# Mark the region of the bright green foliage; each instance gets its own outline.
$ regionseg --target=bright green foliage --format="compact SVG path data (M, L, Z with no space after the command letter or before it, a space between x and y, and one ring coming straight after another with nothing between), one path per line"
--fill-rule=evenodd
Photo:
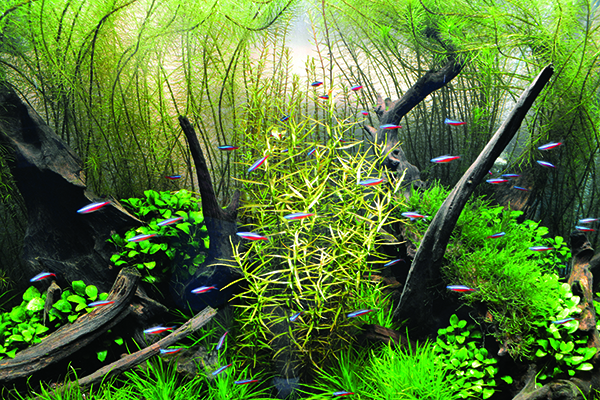
M43 313L46 297L46 293L41 294L36 287L32 286L23 293L23 302L19 305L14 307L11 311L0 314L0 359L7 357L14 358L16 352L41 341L50 328L43 324ZM107 293L98 294L97 288L92 285L86 286L83 281L73 281L72 285L73 291L67 289L62 292L61 297L51 308L48 316L49 322L59 319L54 325L54 329L68 321L73 323L82 313L88 303L98 299L103 300L107 297Z
M582 311L577 307L580 301L579 297L572 294L570 286L564 282L561 286L561 297L552 305L554 309L553 316L550 320L534 322L538 333L535 343L535 358L539 359L537 364L543 364L544 368L538 378L541 381L554 377L559 374L568 374L571 378L577 371L590 370L594 367L588 362L596 353L596 348L587 346L588 338L586 334L578 331L579 323L576 319L562 324L553 324L552 321L558 321L568 317L575 317Z
M274 324L283 322L296 312L305 311L283 334L292 343L290 351L297 354L305 368L321 365L351 343L351 334L357 324L382 320L389 314L389 303L379 302L382 295L372 290L369 298L359 297L367 293L365 286L373 285L368 276L373 269L369 257L384 258L376 252L380 241L378 231L394 221L389 216L394 207L391 203L392 194L399 189L401 181L366 188L356 183L360 180L379 176L376 166L364 152L351 153L360 143L352 143L348 135L354 125L337 121L331 111L332 125L297 117L288 124L285 131L274 136L272 127L254 135L254 141L247 145L254 151L246 156L246 166L265 155L270 156L261 167L239 179L244 185L247 198L241 209L241 220L251 221L245 229L268 236L268 241L243 242L233 253L244 274L247 290L239 295L245 301L239 308L238 320L242 328L237 338L239 351L255 365L260 356L272 358L264 350L272 348L274 338L280 334L272 330ZM349 312L376 306L375 312L354 319L345 317ZM317 124L329 133L325 141L315 141L311 136ZM283 216L297 212L308 212L316 215L302 220L288 221ZM273 315L273 307L288 310L289 315ZM297 110L290 106L289 114L294 115ZM306 154L313 148L317 149L312 156ZM394 178L383 175L389 183Z
M532 358L535 352L533 347L536 336L534 321L547 321L553 314L555 304L561 296L561 289L556 269L562 269L571 254L561 236L552 239L544 238L549 230L535 222L527 220L519 224L516 219L523 214L518 211L504 211L502 207L494 206L481 198L475 198L466 205L452 234L446 253L446 263L442 268L448 284L462 284L480 290L463 296L466 302L480 301L487 305L494 322L498 325L499 331L496 335L499 342L506 343L509 353L514 357ZM436 183L431 188L422 193L414 192L410 200L410 210L434 216L448 192ZM420 238L427 228L427 221L408 222L408 229ZM529 246L553 246L555 251L544 253L530 251ZM496 239L486 238L498 232L505 232L506 236ZM407 211L399 206L398 212Z
M143 281L151 283L160 282L171 269L174 264L176 273L190 277L204 261L206 252L209 246L209 239L202 212L200 210L199 199L195 197L188 190L182 190L175 192L158 192L151 190L146 190L144 199L132 198L122 201L136 216L148 222L147 226L130 230L122 237L115 233L110 240L116 245L120 252L112 256L111 260L116 266L129 265L137 267L141 271ZM130 242L126 240L140 234L156 234L156 236L140 242ZM172 225L157 226L161 220L182 216L183 219Z
M458 318L454 313L450 319L450 324L447 328L438 330L438 335L434 349L435 359L442 365L451 369L450 374L455 376L456 380L452 381L452 391L458 394L458 398L479 398L486 399L494 394L498 369L495 365L498 359L488 357L488 352L482 345L482 334L476 326ZM511 379L509 377L504 377L503 380Z
M394 348L389 344L369 353L368 349L354 350L350 349L340 352L337 360L332 368L319 369L317 375L315 389L324 391L322 396L309 398L331 398L332 393L338 391L349 391L364 399L401 399L450 400L459 398L455 388L459 381L453 373L444 365L438 362L438 353L430 342L407 349Z

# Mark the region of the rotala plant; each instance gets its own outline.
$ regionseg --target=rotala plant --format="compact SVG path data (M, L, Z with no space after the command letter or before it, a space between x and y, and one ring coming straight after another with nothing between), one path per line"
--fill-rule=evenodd
M360 142L353 142L350 134L355 125L337 121L331 107L326 120L334 121L332 125L309 119L296 120L256 134L246 158L248 165L256 158L268 157L260 167L241 179L249 198L242 208L242 219L252 222L242 229L265 236L266 240L247 241L235 249L234 256L244 274L247 287L239 296L244 300L237 317L242 328L238 340L239 351L255 365L261 357L273 357L264 351L272 347L275 353L277 369L289 377L296 376L294 360L304 367L323 364L351 344L355 325L369 321L377 322L376 314L382 313L385 318L387 304L359 300L365 286L371 285L369 274L376 266L367 261L377 256L378 232L392 222L390 215L393 210L391 199L400 187L401 181L381 174L365 151L359 148ZM310 140L317 124L329 134L323 141ZM370 178L383 179L382 183L370 186L363 182ZM372 310L357 317L348 316L355 310Z

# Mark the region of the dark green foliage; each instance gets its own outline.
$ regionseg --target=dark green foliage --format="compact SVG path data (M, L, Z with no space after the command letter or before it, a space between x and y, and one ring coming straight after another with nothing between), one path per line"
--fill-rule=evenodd
M120 252L112 256L111 260L116 266L131 265L140 269L143 281L150 283L160 282L173 271L187 279L194 274L199 266L204 262L206 251L209 246L209 239L198 199L185 189L175 192L158 192L151 190L146 190L144 198L132 198L121 201L137 216L143 220L147 221L147 225L127 232L124 237L114 234L110 240L116 245ZM127 240L139 234L157 234L152 238L138 242L131 242ZM176 224L163 226L157 224L162 220L176 217L183 217Z

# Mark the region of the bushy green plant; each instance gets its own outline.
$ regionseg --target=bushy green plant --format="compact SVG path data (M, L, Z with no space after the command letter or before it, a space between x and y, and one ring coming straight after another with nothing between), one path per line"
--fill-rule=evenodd
M553 305L560 297L560 281L556 273L557 267L569 259L570 253L561 237L547 238L548 229L533 221L527 220L522 223L516 222L523 212L506 210L481 198L474 198L468 202L460 216L446 251L446 261L442 269L447 284L462 284L479 290L462 296L467 303L479 301L487 305L493 321L499 328L496 338L506 344L509 352L513 357L532 358L535 352L533 346L536 335L533 321L546 321L552 316ZM448 192L435 182L429 189L421 193L413 191L408 207L399 206L396 212L415 211L433 217L443 202ZM410 232L418 238L422 237L428 225L427 221L410 221L404 219ZM529 250L533 246L551 246L555 251L542 253ZM505 231L505 236L495 239L488 236Z
M0 359L7 356L13 359L17 351L38 343L43 339L43 334L48 332L50 328L44 324L43 317L46 293L41 294L36 287L32 286L23 293L23 301L20 305L13 307L11 311L0 314ZM88 303L98 299L103 300L107 298L107 293L99 293L95 285L87 285L82 281L72 281L72 290L67 288L61 294L61 298L53 304L48 314L49 323L55 321L53 328L57 328L67 322L73 322L86 311L93 310L86 307Z
M452 383L452 390L461 398L480 398L487 399L493 395L497 384L496 377L499 369L495 366L497 359L488 356L487 348L481 346L483 336L478 328L473 324L467 324L467 320L460 320L454 313L450 319L450 324L447 328L439 329L434 350L437 362L449 368L456 379ZM511 377L503 377L504 380L512 381Z
M247 200L241 208L243 220L251 221L244 229L268 236L268 240L245 242L234 250L234 257L244 274L247 290L239 295L245 302L238 306L238 321L243 328L237 338L239 351L252 363L258 363L258 357L271 357L264 350L270 349L275 338L286 337L293 348L288 349L302 359L303 366L321 365L350 344L355 325L369 321L377 324L377 313L388 314L388 304L370 301L361 297L365 292L364 286L374 285L368 277L374 269L369 257L384 258L377 253L379 230L394 221L389 217L393 207L391 199L400 186L401 180L396 181L380 172L375 163L349 136L355 125L336 120L332 105L328 104L326 110L333 123L328 124L295 116L295 109L290 105L290 119L283 132L277 123L265 131L256 134L245 157L247 166L264 155L269 157L260 168L238 179L244 186ZM296 312L304 312L284 333L274 331L272 325L285 323ZM387 182L371 187L360 186L357 181L381 176ZM350 312L372 307L377 309L363 317L347 318ZM316 214L300 220L286 220L285 215L299 212ZM312 135L319 124L327 133L325 141L315 140ZM284 310L284 315L273 315L273 309Z
M574 318L582 311L577 307L580 301L579 296L573 296L570 286L564 282L561 286L560 297L552 304L554 308L552 318L548 320L540 320L532 322L537 327L538 333L535 343L535 357L538 363L544 366L538 378L541 382L560 374L565 374L571 377L578 371L584 371L593 369L593 365L586 362L596 354L596 347L587 347L588 336L578 331L579 321L575 319L561 324L552 323L569 317Z
M199 199L187 190L180 190L176 192L158 192L151 190L146 190L144 198L131 198L122 201L135 215L147 222L147 226L129 230L123 237L115 233L110 240L116 245L119 252L111 257L116 266L129 265L136 267L141 270L143 281L151 283L160 282L166 274L172 271L173 260L177 261L176 273L192 276L204 261L206 252L209 246L209 239L202 212L199 209ZM127 240L139 234L156 234L151 239L138 242L132 242ZM180 221L174 225L158 226L161 220L175 217L183 217Z

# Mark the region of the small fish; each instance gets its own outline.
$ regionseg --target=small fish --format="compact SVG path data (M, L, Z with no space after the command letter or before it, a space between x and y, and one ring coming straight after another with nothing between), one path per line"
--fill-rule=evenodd
M361 114L364 116L368 116L369 114L369 112L367 111L361 111Z
M321 96L317 96L321 99L328 100L329 98L329 96L327 95L319 95Z
M403 217L412 218L410 219L421 218L426 218L426 216L424 215L419 214L415 212L405 212L401 214Z
M157 223L158 226L165 226L173 224L181 220L183 220L183 217L179 216L180 217L175 217L163 220Z
M314 148L310 150L307 154L307 156L310 156L315 153L316 149L317 148Z
M313 87L318 87L322 85L324 83L321 81L316 81L310 84Z
M268 238L259 234L251 232L237 232L236 234L241 237L245 239L252 240L268 240Z
M191 293L198 294L205 293L209 291L215 289L219 289L215 286L202 286L192 290Z
M445 124L453 126L458 126L466 124L466 122L463 122L454 120L447 118L446 118L444 122Z
M227 145L222 145L224 146L220 146L216 147L220 150L225 151L231 151L239 149L239 146Z
M114 303L114 301L102 300L104 301L96 301L88 304L87 307L96 307L108 305Z
M473 292L479 290L477 289L468 287L464 285L448 285L446 288L449 290L456 292Z
M293 213L285 216L284 217L285 219L290 220L298 220L313 216L316 214L310 213Z
M259 379L246 379L244 380L238 380L234 382L235 384L239 385L243 385L251 383L259 382Z
M248 172L251 172L255 170L261 165L262 165L269 156L270 155L267 155L257 160L248 170Z
M544 151L553 149L560 146L564 144L564 142L551 142L549 143L538 147L538 150Z
M516 178L521 176L518 174L502 174L501 176L505 178Z
M374 186L380 184L384 181L382 178L370 178L372 179L368 179L361 181L359 181L358 184L362 186Z
M107 201L103 202L95 202L88 205L78 210L77 209L77 213L84 214L90 213L96 211L109 204L110 202L111 201Z
M538 159L537 163L542 166L550 168L556 168L556 166L548 162L544 161L539 161Z
M295 322L303 313L304 315L304 311L302 311L297 313L296 313L289 318L290 323L291 322Z
M290 116L289 115L285 115L280 118L280 122L287 122L285 121L289 120Z
M174 354L179 352L183 349L182 348L166 349L162 349L161 347L160 352L160 354Z
M350 89L353 91L357 91L363 88L363 86L361 85L354 85L356 86L352 86Z
M564 324L570 321L572 321L576 319L572 317L568 317L563 319L555 321L551 321L551 323L556 324Z
M492 171L490 169L488 172L489 175L493 175Z
M345 391L338 391L333 393L333 396L337 397L342 396L352 395L356 393L353 392Z
M534 251L539 251L537 252L543 251L545 251L556 250L552 247L542 246L532 246L534 247L529 247L529 250Z
M522 187L517 186L513 186L513 188L521 191L529 191L529 189Z
M348 318L352 318L360 316L365 315L375 310L371 309L363 309L361 310L355 311L348 314L347 315Z
M383 129L399 129L403 127L401 125L391 124L383 124L385 125L380 125L380 128Z
M232 363L229 364L221 367L215 371L212 372L212 375L215 376L219 374L229 367L232 366Z
M227 330L221 337L218 342L216 348L217 351L219 351L222 347L224 343L227 334L228 334Z
M129 242L140 242L151 238L155 236L156 236L155 232L154 234L141 234L128 239Z
M575 229L581 232L592 232L596 231L595 229L584 226L575 226Z
M398 259L390 261L385 264L384 263L384 267L386 267L394 265L405 261L402 259Z
M580 219L578 222L578 223L583 224L591 223L600 220L600 218L587 218L583 219Z
M50 277L51 276L57 277L56 276L54 273L48 272L43 272L38 274L29 280L31 281L29 282L36 282Z
M500 233L496 233L486 237L489 239L493 239L498 238L505 236L506 233L504 232L498 232Z
M156 326L157 327L150 328L143 331L146 334L157 334L162 333L167 331L171 331L175 328L174 327L170 327Z
M166 176L164 177L170 180L176 180L181 179L182 175L168 175L170 176Z
M430 160L430 162L439 163L446 163L461 158L461 156L455 156L446 155L438 157Z
M509 182L509 179L501 178L492 178L485 181L491 184L498 184L505 183Z
M289 152L289 149L285 149L281 151L281 153L285 153Z

